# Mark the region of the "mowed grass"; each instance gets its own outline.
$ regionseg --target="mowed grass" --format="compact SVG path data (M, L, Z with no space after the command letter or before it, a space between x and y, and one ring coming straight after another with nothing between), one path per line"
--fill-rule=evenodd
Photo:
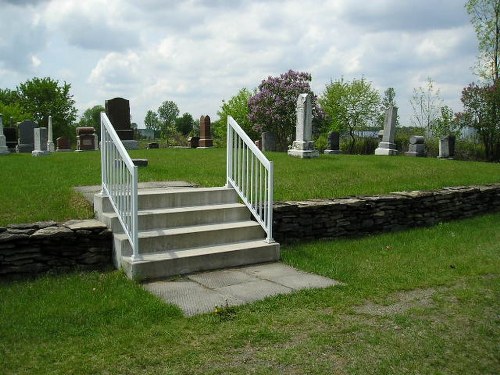
M368 237L354 240L321 241L282 247L285 263L343 282L343 286L309 290L289 295L278 296L237 308L230 314L207 314L185 319L177 308L164 303L118 272L47 276L35 281L0 284L0 372L6 374L381 374L500 374L499 342L500 337L500 213L466 220L441 224L434 227Z
M496 183L500 182L500 164L443 160L432 158L387 157L346 155L321 155L319 159L305 160L292 158L284 153L268 153L268 157L275 162L275 201L383 194L395 191L435 189L450 186ZM73 219L93 217L92 208L72 187L77 186L100 184L100 152L73 153L55 153L46 157L33 157L29 154L12 154L0 158L0 225L48 220L62 221ZM139 169L139 181L183 180L203 186L221 186L225 184L225 169L226 155L224 149L160 149L130 151L133 158L148 158L149 167Z

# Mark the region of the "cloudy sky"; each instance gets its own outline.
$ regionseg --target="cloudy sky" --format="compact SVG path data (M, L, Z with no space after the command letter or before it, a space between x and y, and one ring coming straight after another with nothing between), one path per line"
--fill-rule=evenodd
M34 77L48 77L70 83L79 113L108 99L120 96L130 100L132 120L142 126L147 109L156 110L164 100L174 100L182 113L189 112L196 118L207 113L214 119L223 99L228 100L243 87L252 89L269 76L276 76L290 69L312 73L314 93L321 94L329 82L343 77L348 80L365 76L381 93L389 87L395 87L402 123L409 122L411 111L409 100L415 87L424 86L428 77L433 79L445 103L457 111L461 109L460 96L462 88L476 79L471 70L476 61L477 41L464 7L464 0L159 0L0 0L0 87L14 89L18 84Z

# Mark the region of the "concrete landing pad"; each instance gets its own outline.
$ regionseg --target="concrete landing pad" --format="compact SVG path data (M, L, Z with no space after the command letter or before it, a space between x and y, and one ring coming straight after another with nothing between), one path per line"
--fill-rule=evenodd
M180 307L186 316L191 316L199 314L213 312L216 306L234 306L256 301L275 295L291 293L298 290L310 288L324 288L341 284L335 280L297 270L281 263L268 263L264 264L221 270L189 275L173 281L171 280L150 282L142 284L144 288L167 302L174 304Z

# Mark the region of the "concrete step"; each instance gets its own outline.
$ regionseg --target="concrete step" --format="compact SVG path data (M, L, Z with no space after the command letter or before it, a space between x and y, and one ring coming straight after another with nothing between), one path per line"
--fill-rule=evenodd
M214 188L190 188L168 189L139 189L138 194L138 210L144 210L164 208L176 208L219 204L236 203L240 200L234 189L223 187L216 187ZM108 197L103 197L100 193L94 196L94 210L98 216L105 212L114 212Z
M268 243L263 240L256 240L220 245L200 247L192 249L164 251L152 254L147 254L143 255L142 259L134 261L129 257L123 257L121 265L130 279L143 280L157 279L203 271L261 263L278 261L280 257L280 249L278 243Z
M255 221L247 220L249 221L223 223L193 226L176 228L148 230L139 232L139 247L141 254L147 254L171 250L189 249L211 245L219 245L261 239L265 239L265 233L259 224ZM132 254L131 247L126 234L114 234L114 241L115 253L118 258L122 256L128 256Z
M251 215L246 206L240 203L227 203L223 204L189 207L165 208L144 210L138 211L138 223L140 231L156 229L157 228L174 228L192 226L207 224L223 223L249 220ZM124 232L115 212L109 213L102 213L101 221L116 234Z

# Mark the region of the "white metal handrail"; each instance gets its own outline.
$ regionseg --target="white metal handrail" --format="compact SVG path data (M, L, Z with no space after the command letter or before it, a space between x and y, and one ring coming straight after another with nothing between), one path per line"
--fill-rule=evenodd
M140 259L138 243L138 173L137 168L132 161L116 132L105 113L101 111L101 156L102 190L103 194L108 197L129 240L132 250L132 260Z
M265 231L267 235L266 242L273 242L272 232L273 216L273 163L267 159L264 155L232 117L228 115L227 136L227 186L232 186L237 192L242 200L250 210L255 218Z

